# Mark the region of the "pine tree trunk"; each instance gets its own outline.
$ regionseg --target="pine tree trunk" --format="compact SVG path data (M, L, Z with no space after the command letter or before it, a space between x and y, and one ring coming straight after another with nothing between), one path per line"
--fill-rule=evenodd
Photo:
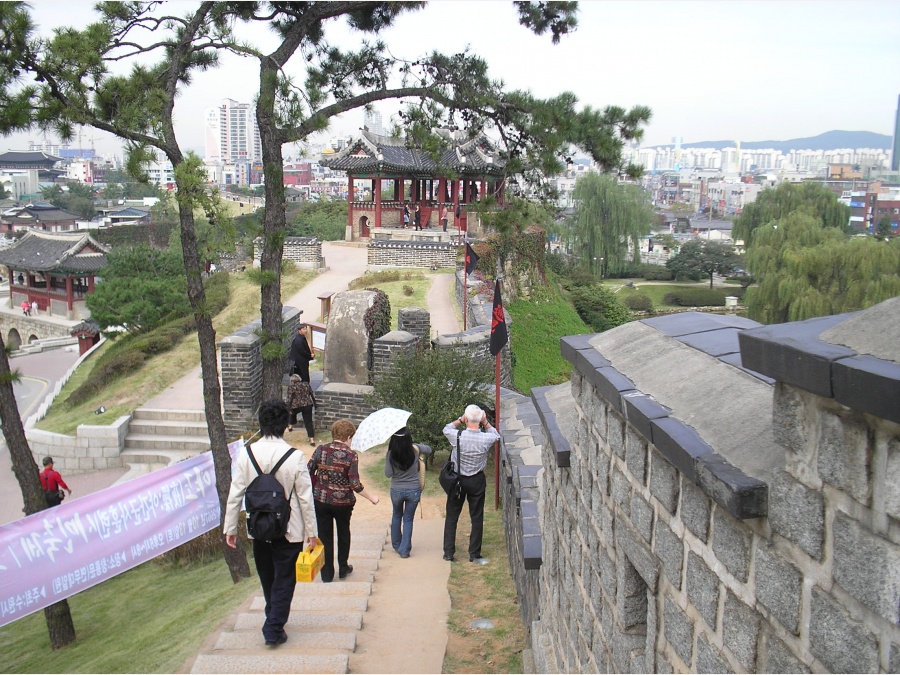
M179 212L183 258L187 278L188 294L197 325L203 383L204 407L212 454L220 509L220 526L223 522L231 480L231 458L228 449L221 404L221 393L216 350L216 334L207 307L201 272L201 268L192 208L190 204L179 204ZM241 548L233 549L225 545L224 534L221 539L224 558L234 583L251 575L246 553Z
M282 142L274 114L275 87L274 70L271 77L261 77L261 90L257 105L257 117L260 134L265 183L265 193L266 203L263 227L263 240L260 262L264 280L261 289L261 324L263 359L261 401L283 398L282 385L285 372L285 355L282 314L281 287L281 270L285 225L285 201L283 179L283 165Z
M76 637L75 631L68 603L65 599L45 608L44 612L49 634L52 650L59 649L75 641Z
M0 422L2 422L2 431L9 449L13 472L16 477L23 497L24 515L31 515L47 508L39 477L39 469L33 457L25 435L12 384L18 376L11 372L2 335L0 335ZM63 600L45 608L45 615L52 648L57 649L75 641L75 630L67 601Z

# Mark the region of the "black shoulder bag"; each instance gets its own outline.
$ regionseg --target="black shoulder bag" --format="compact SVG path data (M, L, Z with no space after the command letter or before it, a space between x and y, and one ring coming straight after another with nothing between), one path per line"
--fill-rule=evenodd
M458 465L460 456L460 437L463 430L461 428L457 433L457 441L456 445L457 455L457 462L455 465L452 458L452 448L450 457L443 465L439 475L439 481L441 486L448 495L458 499L462 496L460 482L460 477L458 469Z

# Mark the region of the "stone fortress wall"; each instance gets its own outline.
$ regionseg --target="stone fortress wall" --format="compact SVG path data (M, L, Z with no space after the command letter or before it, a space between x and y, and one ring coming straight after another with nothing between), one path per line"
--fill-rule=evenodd
M533 434L541 450L540 466L522 466L504 436L504 467L510 498L505 505L510 548L521 613L529 631L535 672L900 672L900 358L896 345L899 298L863 312L765 328L743 319L690 313L632 323L602 334L564 338L560 349L574 367L570 383L534 390L530 405L540 419Z

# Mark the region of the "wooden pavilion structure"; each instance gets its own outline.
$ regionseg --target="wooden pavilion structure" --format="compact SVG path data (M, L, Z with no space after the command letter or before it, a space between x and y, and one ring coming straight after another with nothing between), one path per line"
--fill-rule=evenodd
M333 170L346 172L348 177L348 222L354 239L369 239L373 228L402 228L404 205L410 209L410 230L416 205L420 210L420 221L423 228L442 228L439 219L441 207L447 207L449 226L464 233L468 228L468 206L490 195L494 196L499 204L503 204L505 196L504 168L505 162L489 139L483 133L471 138L466 132L455 132L441 129L436 132L447 141L448 147L438 160L420 148L410 147L405 138L393 138L363 130L340 152L322 158L319 163ZM366 181L362 189L371 191L371 199L358 199L358 181ZM386 189L391 199L382 198Z
M84 232L62 233L47 233L30 229L16 244L0 252L0 264L6 267L9 279L10 307L18 307L22 302L37 303L38 310L70 320L86 319L90 314L84 303L85 296L94 290L95 279L106 265L106 254L109 250Z

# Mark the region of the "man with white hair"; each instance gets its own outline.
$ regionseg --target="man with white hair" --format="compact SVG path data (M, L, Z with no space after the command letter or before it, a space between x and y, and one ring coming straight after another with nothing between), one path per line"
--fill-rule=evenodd
M447 500L443 544L443 560L454 561L457 525L464 501L468 501L471 526L469 545L469 560L473 562L481 557L486 480L484 472L490 448L501 437L488 421L486 416L479 406L471 404L466 408L463 416L448 423L442 432L451 444L451 457L457 468L460 478L460 495L449 494Z

